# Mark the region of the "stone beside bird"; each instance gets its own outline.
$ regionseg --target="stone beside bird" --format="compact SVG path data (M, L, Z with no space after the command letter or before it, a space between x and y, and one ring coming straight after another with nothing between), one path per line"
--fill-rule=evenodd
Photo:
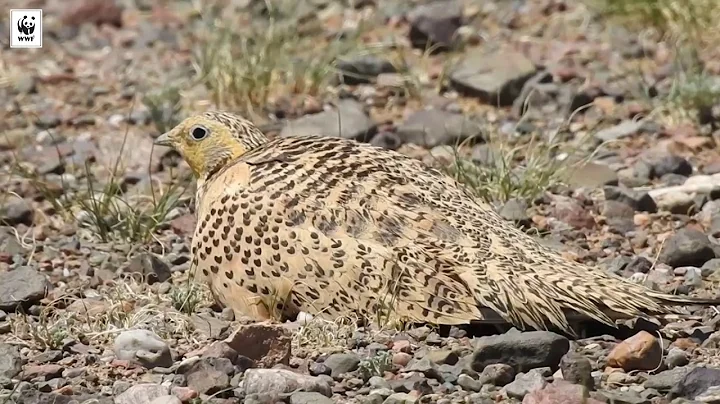
M558 329L573 333L566 314L573 311L613 326L615 317L670 313L674 305L692 304L717 305L720 300L668 295L626 281L614 275L566 259L500 218L489 205L473 197L450 177L416 159L391 151L351 140L318 136L291 136L269 140L255 125L239 116L227 112L213 111L189 117L154 142L174 149L180 153L197 177L197 223L192 242L193 265L209 285L216 300L236 313L259 320L293 318L301 311L327 318L348 315L376 319L378 311L390 311L396 319L437 324L463 324L485 319L489 309L517 328Z

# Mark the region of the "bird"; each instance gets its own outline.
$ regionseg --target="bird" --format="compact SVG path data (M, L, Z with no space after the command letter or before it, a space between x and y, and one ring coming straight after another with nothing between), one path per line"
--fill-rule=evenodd
M571 261L499 216L490 204L476 197L454 178L414 157L355 140L320 134L289 135L270 139L257 126L239 114L218 109L191 115L153 141L176 150L192 171L197 182L195 204L197 221L191 243L192 264L199 278L207 284L216 302L239 315L259 320L290 319L302 312L328 319L345 316L372 319L385 312L404 322L443 325L461 325L484 320L490 312L519 329L559 330L574 334L566 313L574 312L614 327L614 316L646 317L652 314L669 314L680 305L717 305L720 299L664 294L585 264Z

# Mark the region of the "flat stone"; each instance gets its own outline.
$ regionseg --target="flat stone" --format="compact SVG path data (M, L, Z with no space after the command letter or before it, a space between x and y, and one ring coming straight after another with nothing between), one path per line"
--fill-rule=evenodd
M594 134L595 138L601 141L609 141L621 139L635 134L639 132L643 126L643 122L641 121L626 120L614 126L602 129Z
M617 172L605 164L589 162L573 170L565 182L572 187L578 188L580 187L593 189L608 185L617 185L619 179Z
M715 258L715 253L707 235L697 230L689 228L684 228L678 231L665 241L663 249L659 255L659 261L674 267L688 266L701 267L709 260Z
M149 383L142 383L129 387L128 389L114 397L114 404L132 404L149 403L158 398L167 396L170 392L170 388L159 384Z
M338 378L342 374L354 371L358 368L360 361L359 356L353 353L337 353L329 356L324 362L331 370L331 376L334 378Z
M488 53L476 51L467 55L451 72L450 79L453 86L462 93L479 98L483 102L493 105L506 106L512 105L515 99L519 96L526 81L535 75L536 71L535 65L523 55L514 51L496 51Z
M21 372L23 363L24 362L19 349L13 345L5 343L0 343L0 377L5 377L11 379L18 375Z
M673 387L678 386L685 377L693 368L689 367L678 367L673 369L660 372L649 376L643 385L645 388L657 390L661 392L669 392Z
M333 400L317 392L294 392L290 397L290 404L332 404L335 402Z
M395 73L396 70L393 64L386 59L371 55L367 55L348 59L342 59L337 62L337 68L340 74L342 82L346 84L353 85L371 82L371 79L376 77L381 74L388 73Z
M184 372L187 382L188 387L202 394L212 395L227 388L230 384L231 378L234 372L234 368L231 361L225 358L202 358L202 359L192 362Z
M528 371L535 368L550 367L553 371L557 370L561 359L569 350L569 339L552 332L544 331L521 332L514 329L504 334L482 337L474 341L475 350L472 357L471 368L476 371L482 371L487 365L502 363L511 366L518 372Z
M10 271L0 273L0 310L4 310L9 312L13 312L20 306L29 306L40 301L44 297L51 286L46 277L35 269L25 266Z
M240 387L248 394L274 393L278 395L292 393L297 391L314 392L320 393L326 397L330 397L332 393L331 389L326 380L319 377L299 374L288 370L280 369L247 369Z
M720 386L720 369L714 368L696 367L686 374L682 380L671 389L669 396L670 398L681 397L690 399L694 399L707 391L711 387L716 386Z
M412 114L402 123L398 127L396 131L403 143L410 143L431 148L441 145L452 145L469 138L475 138L479 140L482 132L479 124L461 114L435 109L419 110Z
M278 364L288 365L290 361L292 337L289 331L285 328L279 325L260 323L240 325L225 341L229 347L235 350L238 354L251 359L255 362L257 366L270 368Z
M376 125L364 111L361 103L351 99L339 100L335 109L304 116L289 122L283 127L280 133L280 137L312 135L334 137L339 137L364 141L371 139L376 130Z

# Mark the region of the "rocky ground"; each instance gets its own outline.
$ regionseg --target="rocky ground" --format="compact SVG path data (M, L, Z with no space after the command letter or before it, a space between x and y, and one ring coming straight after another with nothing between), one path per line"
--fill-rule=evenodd
M497 208L501 215L574 259L669 293L715 296L720 278L720 130L720 64L712 36L718 8L698 0L650 17L623 9L612 15L592 4L558 0L425 2L337 0L207 2L124 0L33 0L23 6L44 8L44 47L39 50L5 49L0 56L0 161L4 186L0 211L0 404L21 403L444 403L720 403L720 313L713 307L688 307L684 316L621 322L619 330L584 324L577 339L551 332L417 326L400 328L381 322L360 329L344 321L253 325L214 305L203 288L190 280L188 243L193 229L193 185L186 165L172 152L153 148L151 139L189 114L217 107L243 112L272 136L312 132L354 138L409 154L448 171ZM626 4L673 4L632 0ZM14 2L0 1L7 10Z

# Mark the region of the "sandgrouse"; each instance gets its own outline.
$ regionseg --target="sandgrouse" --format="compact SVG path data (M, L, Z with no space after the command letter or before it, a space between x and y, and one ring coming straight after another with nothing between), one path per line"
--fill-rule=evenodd
M197 177L197 223L191 246L195 268L208 283L216 300L238 314L260 319L293 317L301 311L327 318L348 315L376 319L378 313L392 311L395 317L406 321L439 324L461 324L484 319L483 310L491 309L506 321L521 328L558 329L572 332L566 313L573 311L613 326L613 316L643 316L653 313L670 313L674 304L718 304L719 300L676 296L660 293L599 270L568 260L500 218L489 205L476 199L450 177L409 156L351 140L319 136L292 136L269 140L255 125L239 116L225 112L213 111L189 117L154 142L177 149Z

